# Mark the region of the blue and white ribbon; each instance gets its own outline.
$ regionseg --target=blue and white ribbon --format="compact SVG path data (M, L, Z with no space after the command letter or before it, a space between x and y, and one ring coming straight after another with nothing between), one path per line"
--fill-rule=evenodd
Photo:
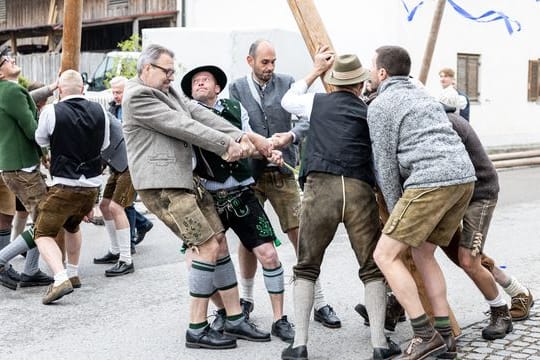
M458 13L467 19L472 20L478 22L485 23L497 21L501 20L504 21L507 31L511 34L515 31L521 31L521 25L519 21L511 19L505 14L499 11L493 10L487 11L479 16L474 16L457 4L452 0L446 0L454 9ZM423 5L424 1L418 2L411 10L407 5L404 0L401 1L407 13L407 19L409 22L412 21L419 7ZM536 2L540 2L540 0L536 0Z

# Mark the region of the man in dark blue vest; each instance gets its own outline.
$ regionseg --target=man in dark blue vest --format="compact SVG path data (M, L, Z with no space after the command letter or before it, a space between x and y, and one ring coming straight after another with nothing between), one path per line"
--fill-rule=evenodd
M295 333L283 312L284 288L284 271L273 242L277 238L266 214L250 186L254 184L250 166L246 159L233 162L226 162L221 157L200 148L196 148L197 164L195 171L201 178L202 184L213 196L218 214L225 229L231 228L239 237L244 247L255 255L262 266L265 285L270 297L274 314L274 321L271 333L285 341L292 341ZM246 133L252 143L263 140L263 137L252 132L249 126L249 118L246 111L237 100L229 99L217 99L218 94L225 88L227 80L225 73L218 67L209 65L195 68L185 75L181 82L183 93L227 120ZM221 286L228 286L236 281L236 277L227 246L226 241L222 241L217 265L229 268L228 279L219 277L223 282ZM213 298L218 307L217 318L213 325L217 331L225 324L225 309L219 296Z
M294 297L296 332L294 343L282 352L282 359L307 359L307 345L310 312L313 305L314 285L320 274L320 268L326 248L331 242L340 223L344 224L360 267L359 276L365 286L365 298L368 312L372 320L371 337L374 359L387 359L401 352L399 346L385 337L384 326L386 299L386 289L383 275L372 258L380 234L378 210L373 189L375 181L372 165L371 144L367 122L367 105L359 98L365 81L369 79L369 70L365 69L355 55L342 55L337 57L326 47L321 47L315 57L313 70L302 80L295 82L280 102L284 108L297 116L308 118L310 125L300 181L305 185L300 222L298 261L294 269ZM327 94L306 93L310 85L326 71L325 81L334 86L334 90Z
M36 221L34 239L42 256L54 274L54 282L48 289L43 299L43 304L49 304L72 292L73 288L62 260L62 254L54 238L63 227L65 231L65 238L69 264L78 265L82 239L79 224L92 211L101 183L101 153L109 144L109 122L105 110L101 105L88 101L83 95L83 83L81 75L73 70L67 70L60 76L58 84L60 102L45 107L41 113L36 135L36 142L41 146L50 146L51 154L51 162L50 173L53 179L51 188L40 206L41 210Z

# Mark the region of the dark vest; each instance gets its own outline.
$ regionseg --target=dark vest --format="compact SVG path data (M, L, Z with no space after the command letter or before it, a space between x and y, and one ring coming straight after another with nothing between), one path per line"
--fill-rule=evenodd
M315 94L312 111L310 118L310 125L300 178L301 186L305 182L305 178L312 172L320 172L354 178L364 181L373 186L375 184L372 166L372 155L371 144L367 122L367 105L360 99L350 92L336 92L328 94Z
M194 146L194 150L197 158L197 165L195 171L200 177L222 183L231 176L240 182L251 177L251 171L246 159L234 162L226 162L219 156L211 152ZM229 121L233 125L240 129L242 128L240 102L230 99L220 99L221 103L225 108L220 112L214 109L208 108L214 112Z
M54 130L51 136L51 175L72 179L78 179L83 175L87 178L96 177L102 173L100 154L105 132L105 122L104 111L100 105L82 98L72 98L58 103L54 106L56 121Z

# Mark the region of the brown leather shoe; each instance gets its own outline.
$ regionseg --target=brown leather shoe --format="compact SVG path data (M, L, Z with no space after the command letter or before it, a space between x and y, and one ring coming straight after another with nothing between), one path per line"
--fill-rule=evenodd
M534 303L532 294L528 288L528 294L521 293L516 296L512 297L511 304L510 313L513 321L518 321L527 319L529 316L530 310Z
M482 337L487 340L501 339L505 337L509 333L514 330L513 329L512 319L507 305L496 307L490 307L490 323L482 331Z
M49 285L46 293L41 302L46 305L51 303L55 301L72 292L73 292L73 287L69 279L62 282L59 286L54 286L54 284Z
M440 354L446 352L447 348L444 340L439 333L435 331L431 339L429 340L425 340L419 337L413 337L409 345L404 353L394 358L395 360L399 359L406 360L419 360L427 358L429 356L435 356Z
M72 276L74 277L70 277L69 279L73 288L81 288L82 285L80 280L79 276Z

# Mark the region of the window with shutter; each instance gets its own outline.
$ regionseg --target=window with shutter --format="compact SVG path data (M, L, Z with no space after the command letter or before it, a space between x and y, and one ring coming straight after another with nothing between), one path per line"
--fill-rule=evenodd
M471 54L457 53L457 89L465 93L471 102L478 101L479 99L479 78L480 54Z
M3 23L7 21L7 15L6 4L6 0L0 0L0 23Z
M528 79L528 90L527 101L538 101L540 93L540 79L539 74L540 60L529 60Z

